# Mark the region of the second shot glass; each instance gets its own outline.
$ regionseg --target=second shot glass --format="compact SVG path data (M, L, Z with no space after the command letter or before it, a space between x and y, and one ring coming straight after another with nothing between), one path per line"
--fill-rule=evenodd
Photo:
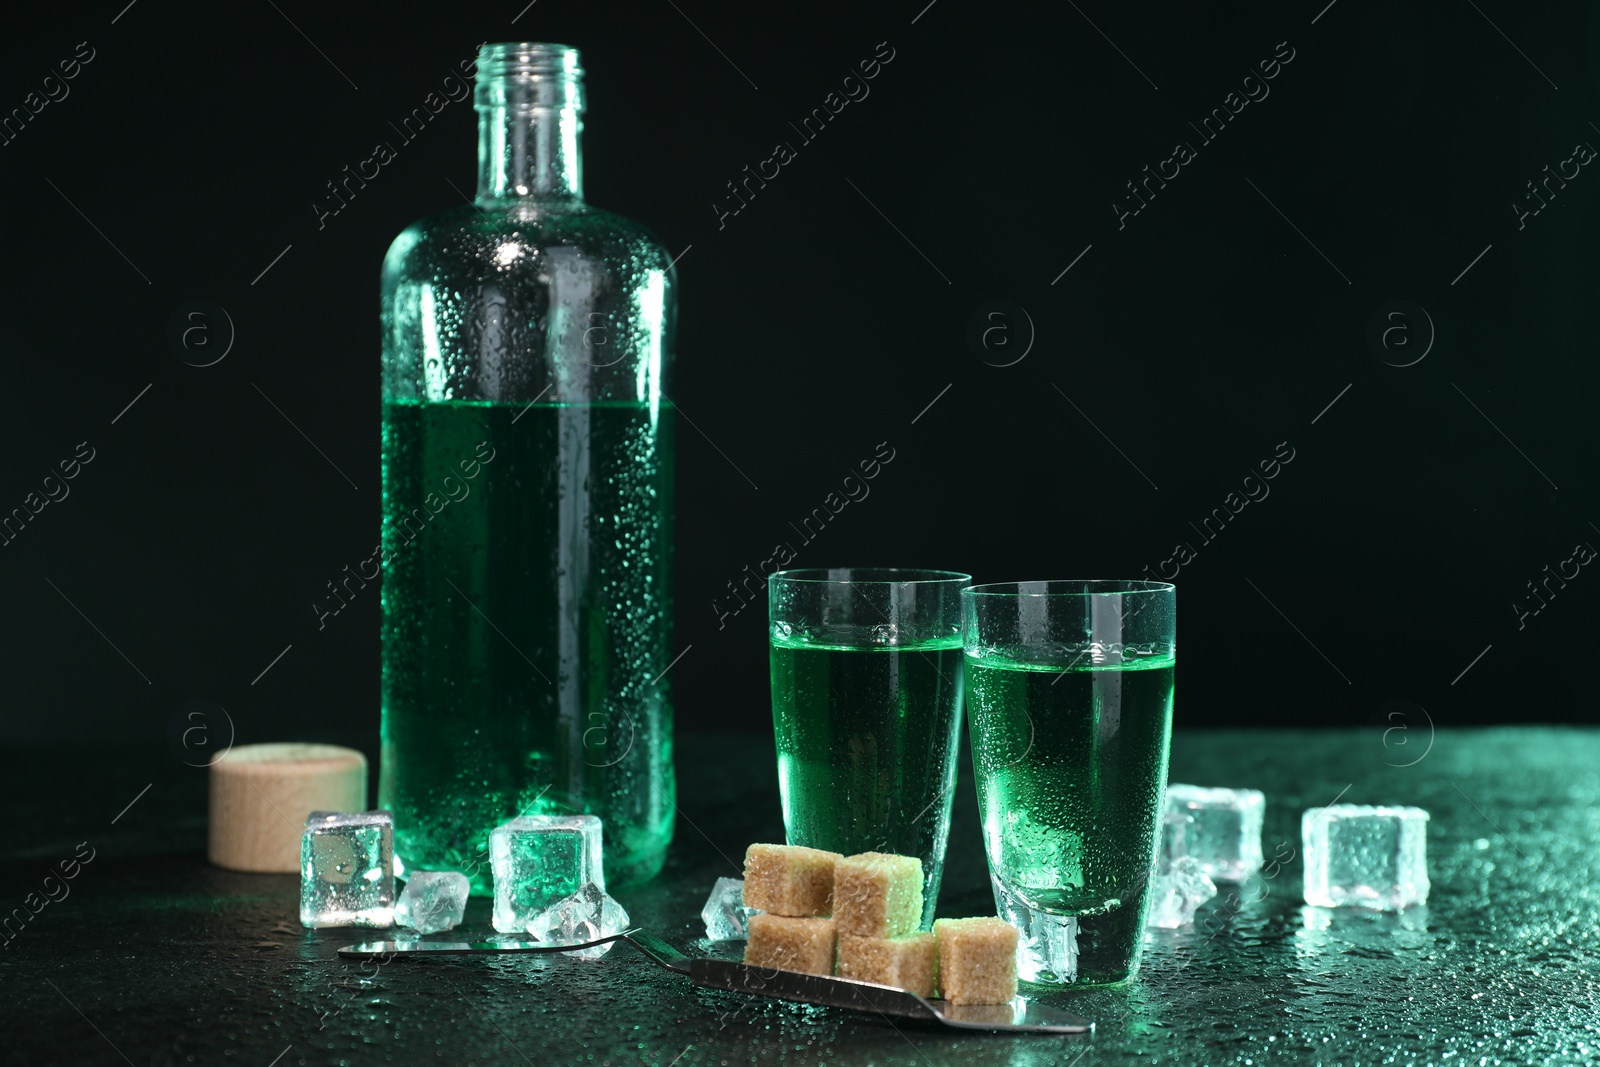
M1080 985L1117 984L1133 976L1138 968L1167 778L1175 676L1175 587L1157 582L1079 580L972 586L963 593L965 666L975 774L992 885L999 913L1023 931L1018 973L1027 981Z

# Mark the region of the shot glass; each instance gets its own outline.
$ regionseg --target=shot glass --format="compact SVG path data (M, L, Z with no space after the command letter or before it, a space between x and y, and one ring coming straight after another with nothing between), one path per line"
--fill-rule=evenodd
M942 873L955 783L963 697L960 591L971 583L970 575L947 571L886 568L780 570L769 578L769 624L772 697L781 797L788 843L850 854L877 850L919 857L924 875L923 929L931 927Z
M991 883L999 912L1023 931L1018 973L1026 980L1050 984L1101 985L1124 982L1137 972L1148 905L1147 889L1158 846L1169 753L1175 665L1175 586L1145 581L1076 580L980 585L963 591L963 643L974 762Z

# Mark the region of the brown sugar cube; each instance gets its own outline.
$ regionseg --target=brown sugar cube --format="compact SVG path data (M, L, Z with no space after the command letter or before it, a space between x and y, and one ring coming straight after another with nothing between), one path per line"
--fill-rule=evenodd
M836 941L834 920L826 918L798 918L764 914L750 916L744 962L752 965L790 971L827 975L831 975L834 969Z
M744 872L744 905L775 915L794 917L827 916L831 914L835 863L841 859L839 854L806 847L768 844L753 844L747 849Z
M915 933L895 938L876 938L845 934L839 934L839 976L904 989L925 997L933 997L937 983L937 939L933 933Z
M915 932L922 921L923 899L923 877L920 859L908 856L870 852L840 859L834 867L834 916L841 932L866 937L893 938Z
M1002 1004L1010 1002L1017 992L1016 954L1019 936L1017 929L1000 918L981 917L957 919L939 919L933 925L938 944L940 985L944 999L952 1004Z

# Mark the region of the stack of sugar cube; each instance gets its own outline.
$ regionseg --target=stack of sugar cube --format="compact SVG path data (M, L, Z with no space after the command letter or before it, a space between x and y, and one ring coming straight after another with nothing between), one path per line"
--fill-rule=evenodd
M746 963L783 970L822 974L833 974L836 950L836 922L832 919L835 864L844 857L832 852L796 846L752 844L746 853L743 899L746 906L763 912L749 917Z
M917 930L923 909L921 861L913 857L871 852L850 856L797 846L754 844L746 851L743 905L761 911L749 917L745 962L755 966L828 975L836 973L846 978L905 989L929 998L942 986L944 999L957 1004L1005 1003L1016 994L1016 929L997 918L938 920L932 933Z

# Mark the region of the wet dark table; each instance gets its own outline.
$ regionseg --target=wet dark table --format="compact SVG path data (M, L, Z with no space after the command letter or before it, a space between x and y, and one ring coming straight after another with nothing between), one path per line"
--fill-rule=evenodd
M1173 781L1260 788L1268 795L1265 854L1295 859L1206 905L1193 929L1150 934L1141 976L1127 987L1043 996L1099 1023L1092 1039L957 1033L926 1025L700 989L622 946L601 961L521 956L360 963L336 958L337 947L368 936L358 931L305 931L296 924L297 878L224 873L203 862L205 775L158 753L12 749L0 791L7 831L0 855L0 905L9 916L0 957L0 1044L13 1062L36 1064L491 1064L678 1065L767 1063L908 1065L979 1064L1569 1064L1600 1057L1600 731L1531 728L1438 732L1421 727L1409 737L1379 731L1179 733L1173 743ZM682 812L668 869L652 885L619 895L638 923L692 952L704 947L698 911L715 877L734 874L745 844L781 833L770 739L685 736L678 746ZM1429 809L1430 904L1397 916L1306 908L1300 900L1299 813L1342 795L1344 802L1417 804ZM963 770L940 914L991 913L969 769ZM487 901L473 901L467 925L488 930ZM64 884L44 879L76 856L76 877Z

